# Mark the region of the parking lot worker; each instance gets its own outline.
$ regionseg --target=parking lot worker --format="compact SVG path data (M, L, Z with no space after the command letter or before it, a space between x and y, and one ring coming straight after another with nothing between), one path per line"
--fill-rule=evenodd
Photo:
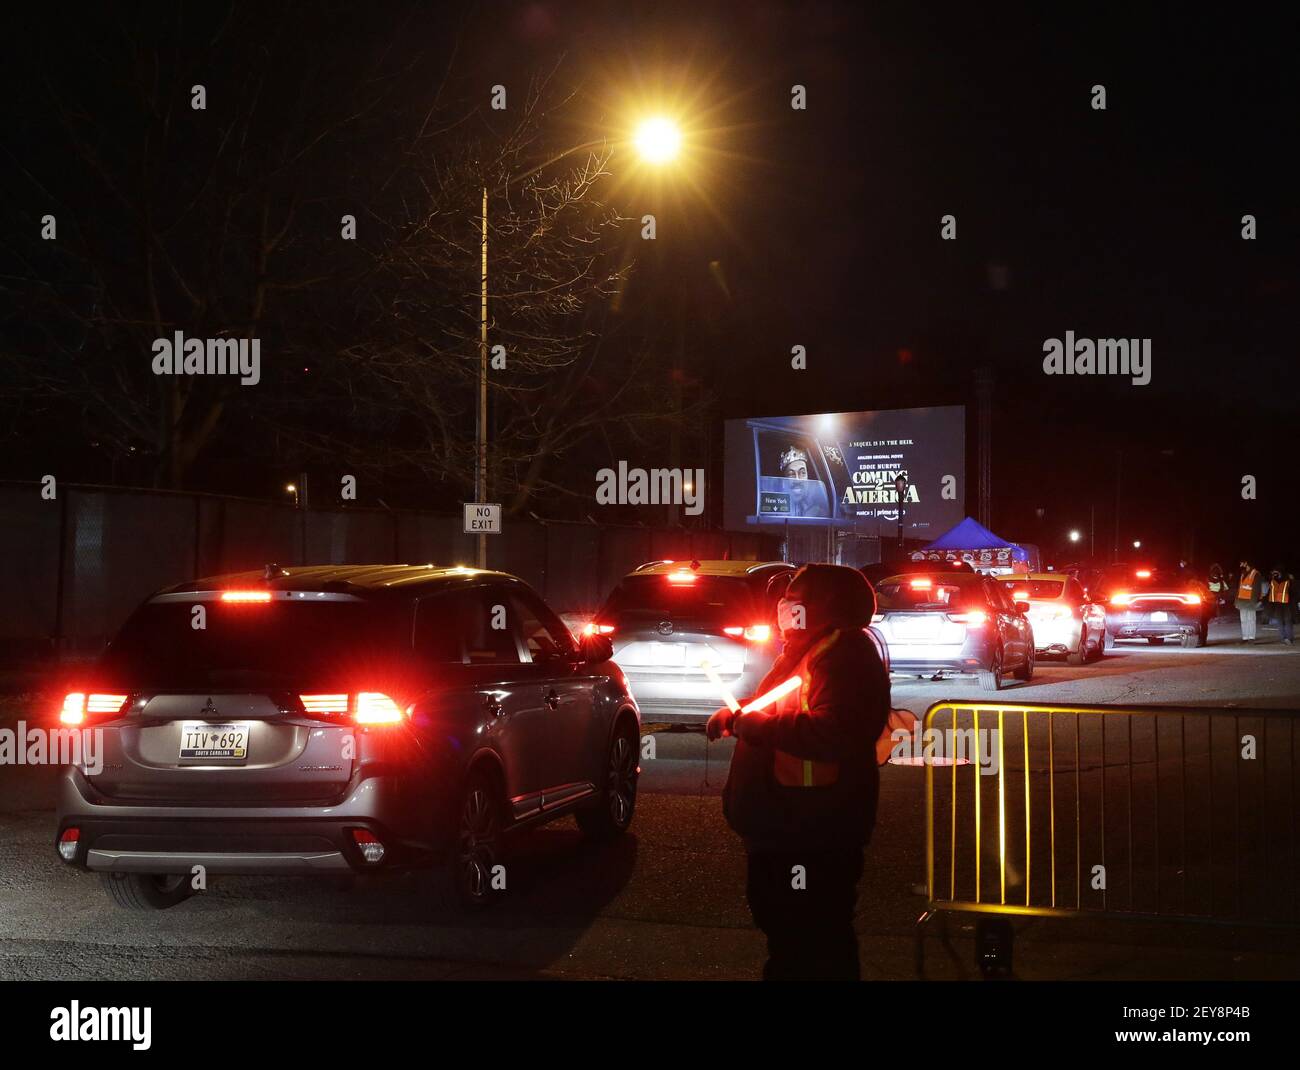
M722 708L708 722L709 739L732 733L738 738L723 796L725 817L744 842L748 859L746 892L754 922L767 936L769 957L762 975L769 980L857 979L860 975L853 921L864 850L874 825L879 787L876 748L890 711L888 678L876 649L864 631L875 610L875 594L861 572L844 566L809 564L796 572L777 607L784 649L756 691L760 695L796 675L802 685L765 710L738 714Z
M1293 576L1279 567L1272 570L1267 596L1269 611L1273 622L1278 625L1280 641L1289 645L1293 644L1293 626L1292 603L1294 598L1293 589Z
M1254 642L1256 638L1257 617L1262 591L1262 577L1258 569L1254 568L1248 560L1243 559L1240 565L1241 569L1235 604L1240 616L1243 642Z

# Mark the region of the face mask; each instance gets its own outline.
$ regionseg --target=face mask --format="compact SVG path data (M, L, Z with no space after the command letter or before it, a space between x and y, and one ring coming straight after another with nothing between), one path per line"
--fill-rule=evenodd
M796 607L801 607L801 603L783 598L777 603L777 616L778 628L783 639L787 641L795 634L804 629L798 626L802 624L806 625L806 621L798 620L795 613ZM800 613L799 618L805 615Z

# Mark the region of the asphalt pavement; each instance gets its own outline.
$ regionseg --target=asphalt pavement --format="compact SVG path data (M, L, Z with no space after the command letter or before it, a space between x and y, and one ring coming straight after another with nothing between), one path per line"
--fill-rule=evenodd
M216 878L207 891L169 911L138 916L113 908L94 877L63 867L53 852L53 770L0 766L0 979L179 979L548 978L709 979L756 977L765 955L761 935L752 928L743 897L744 852L722 818L719 797L732 743L706 744L700 732L649 728L654 752L643 761L642 789L632 833L614 845L587 845L570 819L521 836L507 865L507 891L493 909L468 919L440 903L424 874L351 884L268 878ZM1208 648L1123 644L1098 664L1076 668L1042 660L1031 684L1008 687L1000 698L1010 702L1260 707L1279 711L1300 708L1300 648L1282 646L1268 629L1260 645L1240 645L1234 620L1215 621ZM1251 930L1066 919L1017 922L1015 975L1025 978L1300 978L1300 939ZM888 765L883 771L880 817L860 891L858 920L865 978L915 978L915 920L924 908L924 770ZM974 977L972 924L955 916L945 929L930 927L926 940L925 975L942 978ZM934 701L990 699L970 682L895 681L894 704L921 712ZM1295 895L1294 874L1278 873L1278 895ZM26 714L21 699L4 706L9 721Z

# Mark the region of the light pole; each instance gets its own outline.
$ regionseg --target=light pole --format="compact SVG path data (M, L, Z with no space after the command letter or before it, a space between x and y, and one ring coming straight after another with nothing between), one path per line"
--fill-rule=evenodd
M905 509L905 500L908 487L908 479L906 475L901 473L893 480L899 504L898 512L897 533L900 556L904 549L904 542L903 529Z
M488 492L487 431L488 369L488 188L485 183L482 188L481 217L481 272L480 305L479 376L476 430L475 500L485 504ZM671 120L661 115L641 121L632 141L643 160L651 164L667 164L677 157L681 143L680 127ZM572 147L557 154L526 174L531 174L573 153L602 144L602 140L592 140ZM487 568L487 534L481 531L477 536L476 558L477 568Z

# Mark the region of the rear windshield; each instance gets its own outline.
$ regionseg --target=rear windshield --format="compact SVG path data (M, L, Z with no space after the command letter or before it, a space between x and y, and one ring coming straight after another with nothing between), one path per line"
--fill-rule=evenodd
M1035 599L1056 599L1061 597L1065 585L1064 580L1014 580L1010 581L1002 581L1004 587L1011 592L1016 600Z
M670 580L668 573L625 577L611 594L600 615L602 619L613 621L628 616L642 615L678 619L686 618L710 620L726 619L727 624L747 624L759 621L760 607L749 582L744 578L695 575L689 582Z
M952 576L894 576L884 580L876 587L878 609L899 611L962 608L970 605L982 605L983 593L977 584L953 582Z
M346 682L349 677L394 666L411 646L411 606L347 601L302 602L277 600L269 603L235 604L198 600L146 604L131 617L100 663L107 677L127 685L201 689L206 687L287 686L298 683ZM194 606L205 608L204 628L194 628Z

